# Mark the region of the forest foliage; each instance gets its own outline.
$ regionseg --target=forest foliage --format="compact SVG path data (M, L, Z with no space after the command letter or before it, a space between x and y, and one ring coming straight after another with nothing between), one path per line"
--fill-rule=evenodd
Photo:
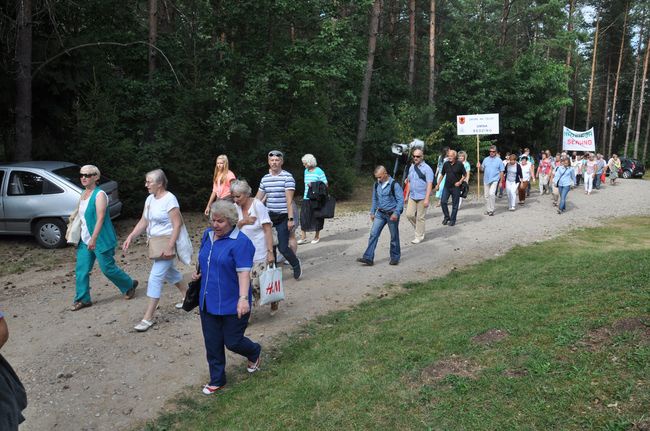
M32 66L31 158L93 163L119 182L127 213L139 212L145 192L143 180L146 171L162 166L183 206L199 209L207 202L216 155L228 154L233 172L256 185L266 170L266 153L273 148L286 152L285 168L302 181L301 155L312 152L331 179L333 193L341 198L349 195L357 174L368 174L376 163L391 163L390 144L419 138L428 142L427 153L432 160L443 145L466 149L476 159L475 140L455 136L455 115L498 112L501 118L501 134L482 138L495 142L504 150L558 148L562 123L577 130L595 126L599 140L614 121L613 152L624 149L629 112L636 115L647 43L643 31L648 1L502 0L155 0L113 3L102 0L4 0L0 17L3 56L0 62L0 135L5 145L0 149L0 160L14 160L20 140L16 136L17 21L21 2L31 2ZM353 164L364 70L367 63L370 12L375 1L381 5L368 107L368 127L362 146L362 167ZM600 29L589 124L586 124L596 23ZM431 6L435 6L435 69L429 75ZM616 110L611 105L620 46L624 46ZM150 62L151 8L155 7L155 58ZM414 44L414 59L409 56L410 42ZM637 102L631 101L634 81ZM433 100L427 96L433 84Z

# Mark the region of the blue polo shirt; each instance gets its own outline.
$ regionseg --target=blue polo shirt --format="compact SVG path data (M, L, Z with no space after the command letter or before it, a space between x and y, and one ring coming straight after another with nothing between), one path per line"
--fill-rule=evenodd
M409 166L408 177L410 194L409 195L412 200L422 200L426 198L426 189L428 183L433 183L434 175L432 168L423 161L418 165L418 169L425 175L425 181L423 181L417 173L413 165Z
M201 242L198 258L201 274L201 285L199 299L199 306L201 310L213 315L236 315L239 298L239 288L238 273L251 271L255 250L254 245L248 237L235 228L227 235L215 240L214 232L210 227L204 232ZM249 287L249 305L251 300L251 293Z
M484 184L490 184L499 180L500 178L500 172L504 172L504 166L503 162L500 157L495 156L493 157L487 156L483 161L481 165L484 171Z

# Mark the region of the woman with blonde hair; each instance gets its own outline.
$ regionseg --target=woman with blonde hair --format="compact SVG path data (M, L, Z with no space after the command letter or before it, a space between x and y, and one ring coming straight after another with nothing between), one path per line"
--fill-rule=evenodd
M211 194L207 205L203 213L208 217L211 205L216 199L227 199L231 200L231 193L230 188L232 181L236 179L235 174L229 170L229 164L228 157L222 154L217 157L213 176L213 185Z

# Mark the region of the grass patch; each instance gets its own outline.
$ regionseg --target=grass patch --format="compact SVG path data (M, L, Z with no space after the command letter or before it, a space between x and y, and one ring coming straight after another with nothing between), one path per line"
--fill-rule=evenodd
M627 218L601 228L584 229L547 242L516 248L503 256L429 282L409 285L410 289L394 297L366 302L347 312L331 313L281 342L275 350L266 347L262 371L254 376L230 375L230 387L212 399L183 400L178 410L144 426L148 430L194 430L383 429L466 430L549 429L576 430L590 429L625 430L646 426L650 392L650 252L647 242L631 251L628 240L648 237L650 218Z

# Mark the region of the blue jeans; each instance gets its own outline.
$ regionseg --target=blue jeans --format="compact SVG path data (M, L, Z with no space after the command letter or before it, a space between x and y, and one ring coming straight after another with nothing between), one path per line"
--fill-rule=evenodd
M277 233L278 239L278 245L277 247L279 251L287 260L291 264L292 268L296 268L299 264L298 259L295 254L291 249L288 244L289 238L290 233L288 227L288 219L286 214L284 214L284 217L280 217L280 221L272 223L275 228Z
M566 200L568 193L570 189L570 186L558 186L559 191L560 195L560 199L559 208L561 211L565 211L566 207Z
M460 188L456 187L450 189L445 187L443 190L441 197L441 208L444 215L444 218L450 221L456 222L456 217L459 205L460 197ZM452 198L452 211L450 216L449 212L448 207L448 202L450 195Z
M391 238L390 243L390 257L391 261L399 261L401 255L399 239L399 215L397 221L391 221L389 216L379 211L376 211L374 221L370 231L370 235L367 248L363 256L367 260L374 261L374 255L379 237L385 225L388 224L388 226Z
M261 346L244 336L245 331L249 320L250 313L245 315L240 319L235 315L216 315L210 314L204 310L200 310L201 323L210 375L210 386L222 386L226 384L226 378L225 371L226 361L225 348L246 357L251 362L256 362L261 352Z
M594 178L594 188L598 190L600 189L601 182L601 178L602 172L598 173L597 173Z

